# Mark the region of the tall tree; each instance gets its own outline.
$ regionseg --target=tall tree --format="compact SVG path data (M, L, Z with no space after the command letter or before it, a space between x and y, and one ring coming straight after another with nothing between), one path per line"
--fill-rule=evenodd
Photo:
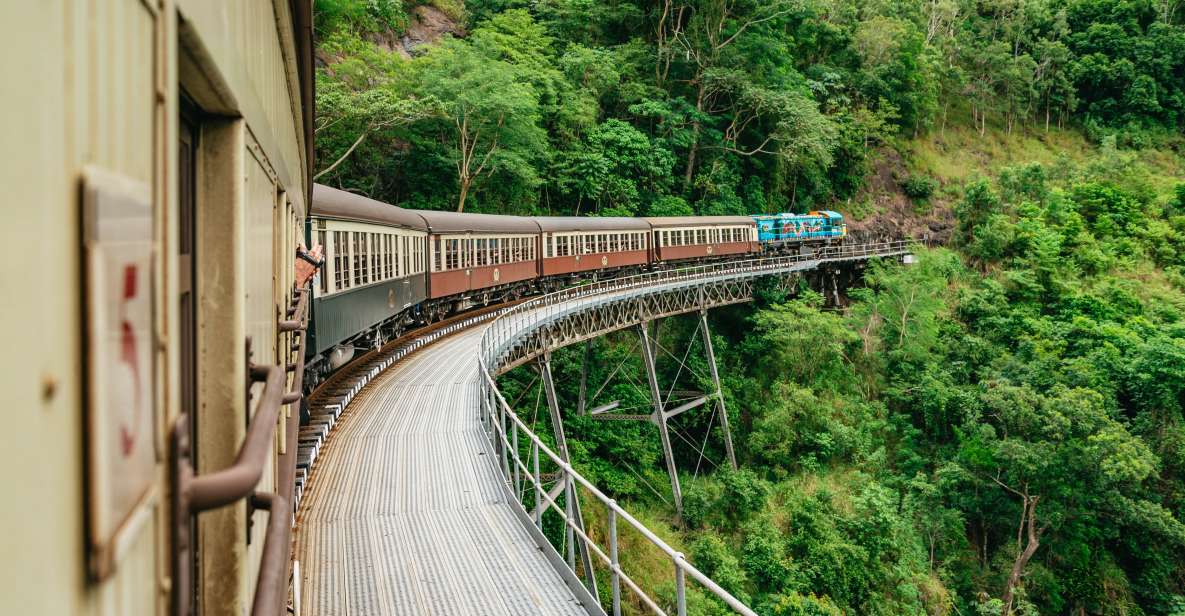
M458 188L456 211L462 212L475 183L496 173L507 174L530 186L539 182L537 166L547 153L546 133L541 127L538 95L522 71L507 62L490 57L465 41L446 38L417 63L414 77L418 94L438 101L444 117L429 124L442 148L437 154L450 162L456 173Z

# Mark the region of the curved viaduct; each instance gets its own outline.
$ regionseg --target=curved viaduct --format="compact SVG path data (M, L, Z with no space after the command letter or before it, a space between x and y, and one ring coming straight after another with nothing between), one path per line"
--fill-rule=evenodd
M834 247L809 255L732 261L655 272L579 286L536 298L495 313L470 317L413 340L374 359L334 391L313 400L313 423L301 434L296 557L301 569L301 612L316 614L617 614L626 600L648 606L653 612L686 614L685 587L694 584L746 615L754 613L709 579L567 464L567 449L548 361L552 350L628 327L638 327L654 405L651 415L628 417L654 422L662 438L674 495L679 505L678 477L671 455L665 420L694 406L715 404L722 421L727 421L720 396L708 394L685 408L664 408L659 396L645 324L653 319L749 301L758 278L775 277L785 281L811 274L849 275L871 258L907 259L910 249L905 242ZM555 431L552 448L515 415L497 389L496 376L531 361L539 362ZM674 596L660 598L639 587L621 566L631 555L617 552L619 528L643 537L670 559ZM564 535L560 554L542 532L545 515L558 520ZM586 533L581 508L602 507L604 527ZM705 329L705 344L715 378L711 346Z

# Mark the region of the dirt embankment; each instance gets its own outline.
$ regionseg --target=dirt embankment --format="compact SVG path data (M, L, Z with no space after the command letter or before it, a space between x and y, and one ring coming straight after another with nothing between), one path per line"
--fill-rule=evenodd
M466 32L463 27L438 8L427 5L418 5L411 10L407 27L404 31L387 30L363 34L364 38L384 50L397 53L401 56L409 59L413 56L424 51L423 47L432 45L446 35L461 37L465 36ZM318 47L315 51L315 59L318 67L326 67L342 59Z
M877 151L872 170L863 189L852 201L863 205L857 208L857 216L845 211L850 236L857 241L891 240L910 238L941 244L948 241L953 231L955 222L951 205L937 192L925 203L916 203L903 192L901 185L910 173L900 153L894 149L886 147Z
M371 40L381 47L398 53L407 59L418 53L422 53L422 47L433 44L446 34L459 37L466 35L464 29L438 8L426 5L418 5L412 9L407 29L404 33L386 32L373 35Z

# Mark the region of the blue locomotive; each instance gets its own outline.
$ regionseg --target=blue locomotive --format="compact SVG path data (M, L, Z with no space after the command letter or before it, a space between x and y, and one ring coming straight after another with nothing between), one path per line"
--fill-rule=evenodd
M756 215L752 217L757 223L758 241L764 245L788 242L800 243L805 241L838 240L846 236L847 228L843 221L843 216L837 212L824 210L825 211L813 211L806 214L793 214L785 213L769 215Z

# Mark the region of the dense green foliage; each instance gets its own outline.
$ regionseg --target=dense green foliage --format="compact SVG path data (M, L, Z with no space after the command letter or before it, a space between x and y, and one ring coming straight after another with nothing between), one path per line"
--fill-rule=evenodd
M409 29L420 3L391 0L317 0L322 56L329 62L318 71L318 102L320 179L388 201L420 207L522 212L650 214L688 211L714 214L801 210L853 196L862 186L875 147L954 122L1042 132L1052 123L1080 125L1098 141L1113 134L1121 147L1176 140L1185 119L1185 12L1176 0L859 0L661 0L545 0L486 0L430 3L455 20L459 39L404 51L377 44ZM933 189L923 178L903 178L911 198L924 200Z
M735 214L806 209L850 198L866 188L882 154L909 151L909 139L955 127L991 140L1072 127L1090 137L1092 149L1045 164L1020 164L955 187L913 167L892 178L917 209L952 205L950 247L923 251L913 266L874 264L840 310L805 287L793 293L765 287L754 305L719 310L712 324L741 469L729 470L716 418L701 408L671 422L684 494L684 517L676 521L658 437L651 424L565 415L570 451L579 470L658 530L718 582L764 614L1125 614L1185 616L1185 183L1172 190L1130 151L1151 144L1180 148L1185 119L1185 8L1178 0L538 0L431 1L319 0L318 145L320 180L410 207L517 213L656 215ZM651 405L634 332L597 339L590 352L591 406L617 401L617 413L648 413ZM712 391L695 319L671 318L659 328L659 371L671 405L688 399L681 390ZM539 434L551 435L538 377L525 367L505 377L503 391ZM457 35L408 51L390 45L428 6L455 21ZM553 358L562 409L575 409L582 347L559 350ZM635 543L629 574L670 601L670 561L646 558ZM691 594L691 614L727 613L704 593ZM589 506L590 532L603 538L605 520ZM558 545L564 532L550 516L545 528Z
M723 310L713 325L742 470L729 471L713 415L700 410L672 422L684 484L685 513L678 537L694 562L732 592L768 614L1177 614L1185 607L1185 218L1182 199L1153 202L1145 185L1101 161L1059 179L1041 164L1018 167L970 186L959 208L956 248L922 251L916 265L874 264L841 312L823 307L823 297L805 289L789 296L769 291L758 306ZM569 415L565 421L576 462L600 485L639 508L661 511L676 528L656 432L649 424L598 421ZM634 335L624 332L592 347L590 387L609 381L592 405L619 399L627 414L649 407ZM694 319L668 319L659 334L663 389L711 391ZM563 408L574 409L581 348L555 356ZM546 416L525 397L516 406L548 434ZM505 391L535 395L524 372L506 378ZM703 597L700 613L716 613Z

